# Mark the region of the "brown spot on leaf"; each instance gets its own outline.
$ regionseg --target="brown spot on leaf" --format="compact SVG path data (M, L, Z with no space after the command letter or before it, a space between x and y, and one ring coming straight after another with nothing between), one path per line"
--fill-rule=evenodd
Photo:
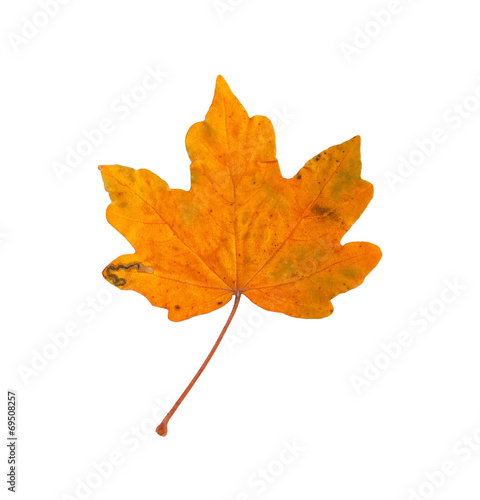
M323 207L317 204L312 208L312 212L316 215L322 216L323 215L327 212L329 212L329 208Z

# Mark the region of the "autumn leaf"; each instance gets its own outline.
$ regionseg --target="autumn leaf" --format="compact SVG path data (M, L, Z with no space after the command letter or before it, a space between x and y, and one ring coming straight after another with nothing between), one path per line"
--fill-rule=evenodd
M223 79L219 75L212 104L203 122L194 124L186 135L186 147L191 163L191 187L189 191L171 189L165 181L148 170L112 165L99 167L111 202L107 210L107 219L134 247L135 253L117 257L103 272L104 278L122 290L134 290L145 296L152 305L168 309L168 317L173 321L180 321L221 308L235 296L234 308L216 344L189 387L179 400L178 405L203 370L224 334L243 295L262 308L300 318L323 318L333 313L332 298L360 285L381 258L380 249L374 244L363 242L340 243L342 238L364 210L373 196L373 186L361 178L360 140L358 136L342 144L332 147L313 157L290 180L282 177L276 157L275 134L270 120L262 116L249 116ZM156 432L166 435L166 424Z

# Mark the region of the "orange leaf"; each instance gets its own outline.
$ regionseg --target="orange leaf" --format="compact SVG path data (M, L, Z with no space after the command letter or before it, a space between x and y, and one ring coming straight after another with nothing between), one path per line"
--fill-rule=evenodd
M301 318L322 318L333 313L331 298L361 284L381 258L380 248L370 243L360 242L340 244L342 237L362 213L373 195L373 185L361 179L360 140L358 136L340 145L332 147L311 159L292 179L282 178L276 157L275 137L271 122L264 116L250 117L219 75L212 104L203 122L194 124L187 133L186 146L191 162L191 190L169 189L166 182L148 170L137 170L117 165L99 167L112 202L107 209L107 220L135 247L135 253L119 257L103 270L103 276L118 288L134 290L144 295L153 305L168 309L170 320L179 321L220 308L235 296L234 307L218 339L196 375L157 429L159 435L166 436L168 422L210 360L229 326L242 294L263 308Z
M212 104L203 122L194 124L187 133L186 146L191 162L191 190L169 189L166 182L146 169L137 170L117 165L99 167L112 202L107 209L107 220L135 247L135 253L116 258L103 272L105 278L119 288L134 290L144 295L155 306L168 308L170 320L179 321L220 308L236 294L243 294L262 308L302 318L322 318L333 313L331 298L359 285L380 260L381 252L375 244L361 242L340 244L341 238L361 214L373 196L373 185L361 179L360 140L358 136L342 144L330 148L311 159L292 179L283 179L276 159L275 134L270 120L262 116L250 117L219 75Z

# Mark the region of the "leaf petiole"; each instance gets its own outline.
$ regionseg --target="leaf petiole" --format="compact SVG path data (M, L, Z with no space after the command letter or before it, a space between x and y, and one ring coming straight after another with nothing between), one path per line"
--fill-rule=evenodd
M161 436L166 436L168 431L168 423L170 419L176 411L186 396L192 388L202 373L214 354L225 334L235 314L238 307L241 295L241 291L236 291L234 304L231 312L220 334L210 352L201 366L187 387L160 424L156 429L156 432Z

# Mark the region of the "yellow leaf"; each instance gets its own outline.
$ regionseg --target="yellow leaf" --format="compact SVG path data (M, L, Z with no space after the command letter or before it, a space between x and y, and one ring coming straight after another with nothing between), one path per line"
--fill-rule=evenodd
M360 285L379 260L382 254L376 245L364 242L340 244L340 240L361 214L373 196L373 185L361 179L360 140L358 136L342 144L329 148L308 161L292 179L283 179L276 158L275 134L270 120L262 116L250 117L219 75L213 101L204 122L194 124L187 133L186 146L191 162L191 190L169 189L166 182L148 170L137 170L117 165L99 167L112 202L107 211L107 220L135 247L135 253L117 258L104 271L105 278L119 288L134 290L144 295L155 306L168 308L170 320L179 321L220 308L236 294L243 294L262 308L302 318L322 318L332 313L332 297Z
M276 158L275 136L271 122L264 116L250 117L219 75L212 104L203 122L194 124L187 133L186 146L191 162L191 190L169 189L166 182L148 170L136 170L118 165L99 167L112 202L107 209L107 220L135 247L135 253L118 257L102 271L105 278L118 288L134 290L144 295L153 305L168 309L168 318L179 321L223 307L235 295L234 307L218 339L196 375L156 430L165 437L169 420L190 390L214 354L232 319L242 294L263 308L301 318L322 318L333 313L332 298L359 285L382 257L380 250L375 244L363 242L340 244L342 237L362 213L373 195L373 185L361 179L360 140L358 136L342 144L329 148L308 161L292 179L283 179Z

